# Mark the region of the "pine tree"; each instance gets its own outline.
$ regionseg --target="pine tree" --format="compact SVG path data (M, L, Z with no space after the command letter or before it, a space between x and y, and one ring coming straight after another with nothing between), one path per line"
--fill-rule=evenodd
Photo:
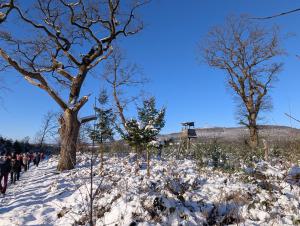
M160 110L156 109L156 101L154 97L152 97L147 100L143 100L143 106L138 108L138 116L139 120L142 125L144 132L144 143L148 145L149 145L149 143L156 140L157 136L165 124L165 107Z
M114 128L115 116L112 109L113 108L109 108L106 106L108 102L108 96L106 90L102 90L99 95L98 100L100 107L95 106L95 110L97 118L96 124L95 125L95 129L91 130L90 134L90 138L96 142L100 145L101 163L101 170L103 167L103 153L104 149L103 144L114 140Z
M142 106L138 108L138 119L131 119L126 122L126 132L121 134L123 138L130 146L134 148L138 155L141 151L143 148L147 148L147 156L148 170L147 168L148 175L150 174L149 169L149 165L150 157L149 148L157 141L157 136L165 124L165 113L167 109L163 108L159 111L156 107L156 102L154 97L144 100ZM138 164L138 156L137 157L137 166Z

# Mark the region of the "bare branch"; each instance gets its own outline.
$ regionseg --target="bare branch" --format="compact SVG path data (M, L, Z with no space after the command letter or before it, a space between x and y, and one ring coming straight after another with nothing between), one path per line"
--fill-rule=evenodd
M117 114L121 121L122 125L126 130L126 119L124 110L129 103L137 99L139 97L131 97L130 100L126 100L122 94L122 90L131 86L142 85L147 81L141 76L142 72L138 69L140 68L135 64L126 63L124 54L119 48L115 48L115 49L110 56L110 58L105 66L105 70L103 74L104 79L110 86L112 90L112 93L115 104Z
M88 96L83 96L77 103L73 109L74 112L78 112L85 103L87 102L90 95L86 95Z
M89 65L88 70L97 66L98 64L104 60L105 60L110 56L113 51L112 48L111 48L107 54L103 55L103 56L98 58L93 64Z
M300 120L297 119L289 114L285 113L286 116L294 120L299 123L300 123Z
M64 101L60 98L56 92L52 90L44 78L40 73L35 73L27 71L23 68L15 61L11 58L0 48L0 54L3 58L8 63L13 67L21 74L23 75L23 76L29 83L47 91L50 96L59 104L62 109L66 109L68 107L67 106Z
M56 135L58 135L58 127L59 129L58 120L58 113L52 112L53 111L48 111L44 116L42 122L41 128L38 132L36 136L37 141L39 144L39 148L41 149L47 138L52 137L53 137Z
M11 0L8 2L0 4L0 8L1 10L3 9L7 11L4 12L0 12L0 24L6 20L8 15L9 15L13 8L14 2L14 0Z
M83 124L84 124L91 121L95 120L98 118L95 116L88 117L90 116L86 117L84 117L80 119L80 123Z
M300 11L300 8L298 8L288 11L277 14L271 16L263 17L259 17L249 18L252 19L262 19L260 20L270 19L282 16L286 16L285 15L294 13Z

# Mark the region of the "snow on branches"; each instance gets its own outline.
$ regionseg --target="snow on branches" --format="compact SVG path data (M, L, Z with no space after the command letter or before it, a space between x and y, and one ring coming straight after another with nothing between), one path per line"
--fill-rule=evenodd
M155 146L156 140L157 140L157 136L165 124L165 114L166 108L159 109L161 110L156 109L156 105L155 98L151 97L150 99L144 100L142 106L138 108L138 119L133 119L127 120L126 125L126 132L122 134L123 139L127 141L130 146L134 147L138 147Z

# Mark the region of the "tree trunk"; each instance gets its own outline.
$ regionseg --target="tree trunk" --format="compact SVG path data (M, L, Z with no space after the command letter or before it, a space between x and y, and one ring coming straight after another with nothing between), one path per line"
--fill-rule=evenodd
M249 127L250 137L249 142L249 146L252 148L256 148L258 145L258 130L256 125L250 125Z
M139 172L140 167L139 162L139 147L137 146L135 146L136 158L136 172Z
M147 150L147 176L150 177L150 152L148 147Z
M100 167L100 172L102 172L104 165L104 147L102 143L100 145L100 162L101 160Z
M76 149L77 141L79 133L80 124L77 118L77 112L74 112L69 109L68 109L64 111L63 117L61 117L60 122L61 127L60 130L61 146L60 155L60 159L57 168L60 171L69 170L74 168L76 164Z

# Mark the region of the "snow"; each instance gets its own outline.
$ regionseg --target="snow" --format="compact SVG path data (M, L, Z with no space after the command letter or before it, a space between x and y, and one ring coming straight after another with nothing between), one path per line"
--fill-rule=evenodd
M176 160L171 158L163 160L153 159L151 163L151 177L146 177L146 165L141 160L141 169L137 172L131 155L124 157L106 157L103 171L99 171L96 164L93 188L95 193L94 206L97 226L104 225L129 225L135 222L142 226L155 225L211 225L218 224L225 225L229 224L256 225L292 225L299 221L300 211L299 212L300 191L299 186L290 182L284 175L292 175L299 172L295 166L290 169L278 165L265 162L258 162L248 173L240 172L230 174L208 168L198 168L196 162L191 160ZM89 177L89 155L78 155L76 169L61 173L56 172L57 157L53 157L42 162L39 167L32 167L29 171L22 174L21 179L16 185L10 185L4 198L0 198L0 226L21 225L88 225ZM254 178L257 171L264 175L264 179Z
M149 142L148 146L151 147L159 147L160 143L160 142L156 140L151 140L153 141Z
M34 167L22 175L20 181L18 181L16 185L10 185L7 191L7 195L1 199L0 210L0 225L26 225L31 224L40 225L51 221L52 215L58 208L53 205L55 199L60 199L60 194L51 191L52 187L55 182L58 187L63 185L62 181L57 180L57 176L55 172L55 162L50 160L46 162L42 162L38 169Z

